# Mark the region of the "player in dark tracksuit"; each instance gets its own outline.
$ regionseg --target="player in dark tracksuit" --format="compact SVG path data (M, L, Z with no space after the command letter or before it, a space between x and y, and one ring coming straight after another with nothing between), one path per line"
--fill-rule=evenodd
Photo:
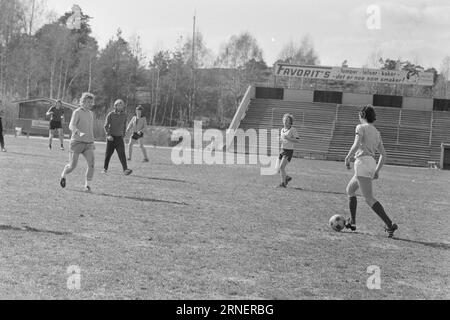
M124 175L130 175L132 172L132 170L128 169L126 156L125 152L125 148L124 137L126 132L127 124L127 117L124 111L124 102L121 100L117 100L114 104L114 110L107 115L104 128L107 138L107 143L105 156L104 167L103 173L107 173L109 165L110 160L115 150L116 150L123 168Z
M6 152L4 140L3 133L3 129L2 120L3 114L3 110L0 110L0 144L1 150L2 152Z
M63 130L62 123L64 119L64 111L61 100L57 100L55 105L50 108L47 112L46 115L50 117L51 117L49 129L49 149L52 149L52 140L54 136L55 131L59 132L58 133L59 138L60 142L60 149L64 151L64 134Z

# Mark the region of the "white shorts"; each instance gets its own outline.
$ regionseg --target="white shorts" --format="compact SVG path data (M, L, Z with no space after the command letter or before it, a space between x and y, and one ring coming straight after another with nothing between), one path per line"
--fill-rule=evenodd
M370 156L364 156L356 159L355 162L354 166L355 170L355 176L360 177L365 177L373 179L376 169L377 164L374 158Z

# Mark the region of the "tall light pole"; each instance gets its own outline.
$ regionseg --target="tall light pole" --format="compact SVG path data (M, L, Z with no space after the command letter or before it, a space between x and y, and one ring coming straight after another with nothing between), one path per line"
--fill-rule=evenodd
M192 91L191 96L190 113L189 117L192 122L194 119L194 109L196 97L196 60L195 55L196 37L195 39L196 33L196 29L195 31L196 25L196 11L194 11L193 23L193 27L192 48Z
M32 3L32 8L31 15L29 23L29 36L33 35L32 34L32 30L34 17L35 9L35 0L33 0Z

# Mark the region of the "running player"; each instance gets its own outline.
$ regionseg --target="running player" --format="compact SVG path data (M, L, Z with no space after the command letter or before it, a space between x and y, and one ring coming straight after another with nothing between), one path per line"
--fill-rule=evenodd
M288 184L292 179L291 177L286 175L286 167L288 163L292 160L294 149L294 143L299 142L300 138L296 130L293 126L293 116L290 114L285 114L283 117L283 121L284 127L281 131L281 135L280 140L282 144L282 152L279 156L279 172L281 173L281 177L282 181L279 187L286 188Z
M129 154L128 161L131 161L132 158L133 146L136 142L139 142L140 148L142 151L144 157L143 162L149 162L149 161L145 147L143 143L143 139L144 133L147 129L147 118L142 116L143 108L141 105L136 108L136 115L132 119L129 124L126 131L128 133L129 131L133 132L128 145L128 152Z
M346 190L349 198L349 206L351 217L347 221L346 228L356 231L356 222L357 200L356 191L360 188L366 202L372 209L383 221L386 225L385 230L388 234L389 238L392 238L398 226L392 222L385 212L383 206L374 198L372 188L372 181L379 179L379 173L383 166L386 160L386 152L379 132L373 124L376 120L376 114L374 109L371 105L367 105L359 113L360 124L356 128L356 135L354 143L349 152L345 160L346 169L351 169L350 164L351 157L355 154L355 162L354 164L355 174L349 183ZM375 154L377 151L381 154L377 165L375 158Z
M64 121L64 109L63 109L61 100L57 100L55 106L53 106L47 111L46 115L52 118L50 119L49 136L49 149L52 149L52 140L56 131L58 132L58 136L60 141L60 149L64 151L64 135L62 125L63 119Z
M107 115L104 128L107 138L107 143L105 155L104 166L102 173L106 174L108 170L110 160L115 150L116 150L123 168L123 172L125 175L129 175L133 172L127 167L127 161L125 152L125 148L124 137L126 133L127 123L127 116L124 111L125 104L124 104L123 100L118 99L114 104L114 110Z
M69 126L69 128L72 132L70 144L70 163L66 165L61 175L60 184L62 188L66 188L66 176L72 172L77 166L80 153L84 156L87 162L88 166L86 174L85 187L85 192L91 192L90 184L93 179L94 173L94 165L95 161L94 156L94 135L93 131L94 117L91 108L93 108L95 96L89 93L83 93L83 94L80 100L80 107L73 112Z

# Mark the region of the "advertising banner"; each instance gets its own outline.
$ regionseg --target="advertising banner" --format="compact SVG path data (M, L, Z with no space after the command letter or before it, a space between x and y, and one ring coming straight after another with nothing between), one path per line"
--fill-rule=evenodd
M322 66L292 65L286 64L276 64L274 72L275 76L280 77L306 78L311 79L340 81L353 82L369 82L395 84L433 86L433 73L412 71L371 69L365 68L332 67Z

